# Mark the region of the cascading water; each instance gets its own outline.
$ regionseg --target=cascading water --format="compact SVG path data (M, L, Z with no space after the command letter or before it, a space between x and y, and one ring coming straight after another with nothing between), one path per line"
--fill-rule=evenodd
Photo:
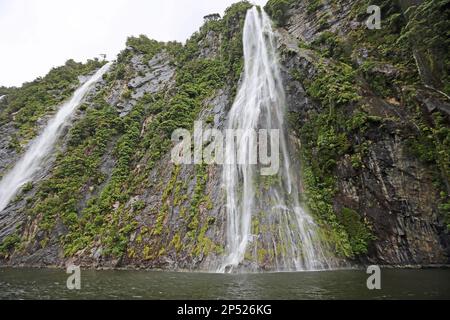
M108 63L101 68L85 83L78 89L75 92L70 100L61 106L58 112L49 122L41 134L31 142L27 151L17 163L11 171L6 174L0 182L0 212L4 210L11 200L21 188L25 184L32 180L34 175L36 174L48 158L58 138L61 134L63 130L68 124L73 113L80 104L82 100L89 90L107 71L112 63Z
M289 144L285 130L284 116L285 108L285 96L276 49L275 36L271 26L271 20L263 10L254 7L248 11L245 22L243 38L245 66L243 79L228 118L228 129L242 129L246 132L264 129L279 129L280 168L276 175L264 177L260 174L261 165L247 164L237 161L233 164L233 159L249 159L254 151L256 142L250 134L243 134L235 144L240 148L227 148L223 173L223 181L226 192L227 230L226 256L217 272L231 272L241 269L255 271L263 269L279 271L319 270L329 268L331 258L318 236L318 229L311 216L304 211L299 200L299 187L300 181L297 171L291 165L289 157Z

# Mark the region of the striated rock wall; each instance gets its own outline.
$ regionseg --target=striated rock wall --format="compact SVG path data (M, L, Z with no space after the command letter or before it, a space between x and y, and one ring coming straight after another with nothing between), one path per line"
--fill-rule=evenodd
M212 165L174 166L170 161L170 132L177 127L192 128L193 121L201 120L213 128L224 129L242 69L242 27L248 3L241 3L230 8L222 20L208 22L185 44L160 44L144 38L133 38L105 78L99 82L78 112L75 122L59 146L54 160L37 178L0 216L1 265L60 266L72 262L91 267L114 267L213 270L224 253L226 217L220 167ZM408 19L403 14L407 2L387 4L381 3L386 29L370 32L364 26L366 1L306 1L293 1L286 13L286 22L277 29L292 141L298 143L299 151L292 155L293 160L300 163L303 178L302 197L338 256L354 263L376 263L394 265L424 265L449 263L450 243L446 204L450 191L448 181L448 134L450 109L444 86L427 87L412 54L411 44L398 43ZM11 135L5 134L0 137L0 173L19 157L15 149L7 148ZM261 252L261 269L274 270L270 252ZM0 132L13 133L14 126L7 123L0 126Z
M289 10L290 18L280 32L282 58L286 67L285 79L290 107L294 113L300 113L297 122L299 133L312 114L334 113L336 104L329 106L319 95L312 100L305 89L317 78L321 62L330 65L343 62L355 71L355 75L352 85L360 98L350 103L342 103L339 107L348 119L362 111L375 122L357 131L341 127L352 147L347 148L335 159L336 163L328 173L336 178L334 194L330 201L337 216L341 215L344 208L350 208L358 213L368 224L375 239L371 240L367 252L358 256L358 261L394 265L414 265L445 264L449 262L449 246L448 215L441 204L448 200L448 163L427 163L411 151L411 141L423 134L418 128L420 119L434 117L438 112L445 120L443 126L448 128L449 99L429 88L418 67L414 64L400 65L394 61L400 57L381 57L376 49L384 48L380 42L384 40L387 46L398 46L389 37L397 40L401 35L400 29L388 25L393 15L399 16L414 4L420 4L424 1L399 2L400 11L394 1L390 6L381 3L384 28L384 38L376 39L373 32L364 29L364 2L346 1L323 1L318 11L307 13L308 1L298 1ZM365 79L361 66L372 59L381 59L372 67L370 77L380 76L385 82L385 86L394 89L386 94L379 92L378 88ZM401 76L401 71L419 75L416 81L410 81ZM405 55L404 60L411 59L411 52L393 51L391 55ZM354 147L362 144L365 150L361 155ZM362 33L367 40L356 37L356 33ZM343 122L334 122L332 126L344 126ZM341 53L337 53L337 42L342 48ZM406 94L408 90L415 91L411 97ZM435 103L428 107L431 98ZM398 67L409 69L399 71ZM449 129L441 129L448 134ZM429 148L439 148L432 144ZM323 40L324 34L329 39ZM355 164L355 154L358 159Z

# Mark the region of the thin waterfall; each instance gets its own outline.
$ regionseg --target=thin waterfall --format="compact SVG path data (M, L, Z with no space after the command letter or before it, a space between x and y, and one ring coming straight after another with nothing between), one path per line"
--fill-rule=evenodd
M245 133L238 137L236 143L237 148L226 148L223 182L226 194L227 226L227 242L224 259L217 272L234 272L238 270L257 271L261 270L282 271L318 270L330 268L330 256L318 237L318 228L313 219L303 208L299 200L299 188L300 182L299 171L291 165L289 153L291 147L286 134L285 112L286 106L285 96L277 53L275 37L270 19L263 9L252 7L247 13L243 34L244 57L245 61L243 80L228 116L228 129L252 132L262 129L279 131L279 156L280 162L278 174L271 176L261 176L261 164L244 163L238 160L247 160L252 158L257 142L254 135Z
M12 170L5 175L0 182L0 212L4 210L23 185L31 181L36 173L42 168L52 151L57 140L60 136L64 129L69 123L74 112L90 89L107 71L110 67L112 63L107 63L101 68L86 82L79 88L74 93L70 100L62 105L57 113L49 122L41 134L32 141L27 151L15 165Z

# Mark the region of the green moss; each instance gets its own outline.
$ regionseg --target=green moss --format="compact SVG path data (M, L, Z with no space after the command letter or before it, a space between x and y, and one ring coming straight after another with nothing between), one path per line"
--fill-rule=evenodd
M336 192L336 180L332 175L328 174L326 175L315 172L311 165L311 161L305 161L305 165L303 167L303 179L305 186L305 196L307 206L316 218L321 228L321 232L323 240L329 243L333 246L337 255L345 257L352 257L353 255L351 245L347 234L344 228L339 222L333 207L333 199Z
M132 94L131 90L127 89L127 91L126 89L122 95L122 98L125 99L130 99L132 95Z
M353 45L353 54L360 57L363 62L360 68L360 72L374 91L384 97L395 95L396 84L400 82L409 83L417 83L419 78L411 47L405 41L401 41L401 34L408 23L402 10L397 2L390 3L380 0L376 0L370 4L381 6L383 21L381 30L370 30L367 28L362 28L351 31L347 41ZM364 5L364 2L357 2L353 7L354 12L358 11L357 17L363 24L368 15L365 12L368 4ZM389 77L375 70L378 67L382 67L385 65L392 65L397 72ZM364 48L368 57L361 58L359 49Z
M208 178L207 169L206 165L196 165L196 183L191 201L190 208L190 222L188 227L192 231L198 230L199 224L200 205L205 203L209 199L205 197L205 191L206 185Z
M136 257L137 253L136 255L136 252L134 248L128 248L127 250L127 254L128 258L132 259Z
M344 42L343 38L336 34L330 31L323 31L308 47L319 51L323 57L332 58L337 61L345 62L347 64L351 62L350 56L351 54L351 49L348 44Z
M152 260L153 258L153 256L152 251L150 247L146 245L145 247L144 245L143 254L143 259L146 260Z
M322 0L309 0L307 7L307 13L310 14L311 14L318 11L323 5Z
M210 115L206 118L205 123L209 125L215 124L214 123L214 115Z
M170 200L169 198L172 194L174 190L180 171L180 167L176 165L172 171L171 178L168 183L166 187L163 191L162 198L162 206L158 214L154 228L152 234L158 236L162 234L165 220L169 211L169 204Z
M142 244L143 240L143 236L142 233L140 233L136 236L136 240L135 240L137 244Z
M330 14L327 12L322 16L318 22L319 26L318 31L320 31L328 29L330 26L329 22L330 18Z
M265 263L268 256L268 252L265 248L259 247L257 251L257 257L259 265L263 265Z
M15 250L18 246L20 244L21 240L20 236L16 233L9 235L4 238L0 245L0 257L2 257L7 258L11 252Z
M18 137L17 134L13 133L11 136L8 146L8 148L13 150L17 153L21 153L23 149Z
M144 62L146 63L153 58L154 55L161 51L164 46L164 44L155 40L149 39L146 35L141 35L138 37L128 37L126 44L127 46L132 48L140 53L144 55Z
M365 223L359 214L355 211L351 209L347 208L343 208L341 213L340 220L346 231L348 235L349 240L352 251L354 255L366 254L368 250L368 246L370 242L376 239L372 233L370 228L367 223Z
M139 212L143 210L145 208L146 204L143 200L139 200L134 203L133 204L133 210L137 212Z
M260 221L259 217L252 216L252 227L251 229L253 234L255 235L259 235L260 233Z
M307 91L309 95L321 101L324 105L331 106L337 106L349 103L356 102L360 99L355 82L355 71L348 65L344 63L327 63L322 62L318 64L318 73L313 81L307 85Z
M206 231L208 230L209 226L208 224L204 224L196 240L196 245L195 245L192 253L193 255L198 257L202 254L208 256L211 252L215 251L215 245L213 241L209 238L206 235Z
M183 243L181 237L179 233L176 233L172 240L170 244L170 246L174 247L176 252L178 253L182 250L183 246Z
M388 77L381 73L377 71L377 68L381 69L384 66L389 64L385 62L381 62L375 61L369 58L360 66L360 72L371 88L376 94L384 98L396 96L396 87L392 83L394 76Z
M31 182L29 182L25 184L22 188L22 193L26 193L32 190L33 188L33 183Z

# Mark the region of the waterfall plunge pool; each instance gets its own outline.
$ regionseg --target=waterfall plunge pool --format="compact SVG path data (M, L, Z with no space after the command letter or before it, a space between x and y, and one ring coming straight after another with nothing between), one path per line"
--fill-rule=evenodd
M22 269L0 268L0 299L180 299L184 300L197 299L243 299L247 300L260 299L286 300L309 299L450 299L450 269L382 269L381 282L382 290L367 290L366 283L368 276L364 270L351 270L312 272L244 274L181 273L156 271L103 271L81 270L81 290L68 290L66 284L68 276L64 270L54 269Z

